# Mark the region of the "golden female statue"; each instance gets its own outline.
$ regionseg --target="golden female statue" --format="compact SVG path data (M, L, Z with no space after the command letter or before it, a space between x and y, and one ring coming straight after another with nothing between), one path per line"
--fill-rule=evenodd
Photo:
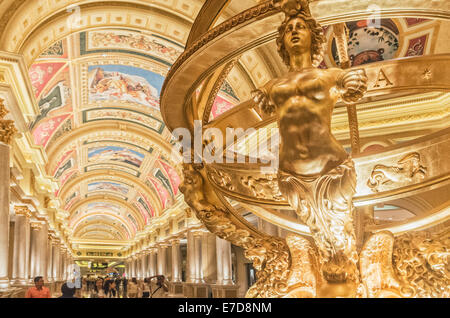
M357 267L358 257L356 249L352 215L354 210L352 199L355 192L356 174L351 158L331 133L331 119L334 107L340 96L346 102L352 103L362 98L367 88L367 79L364 70L319 69L324 39L321 26L312 18L306 0L283 0L278 2L287 17L280 27L277 41L279 54L289 68L289 72L284 76L271 80L263 87L254 92L254 99L264 112L277 115L280 135L280 162L278 180L280 188L304 223L308 225L319 250L322 274L327 283L320 294L324 296L338 296L351 297L355 295L359 280L359 273Z

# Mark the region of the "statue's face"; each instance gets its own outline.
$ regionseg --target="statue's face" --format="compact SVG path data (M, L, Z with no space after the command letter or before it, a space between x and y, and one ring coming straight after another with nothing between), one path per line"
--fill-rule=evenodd
M311 32L308 26L305 21L301 18L294 18L288 22L285 30L284 37L284 45L290 56L297 54L301 54L307 52L311 53L311 49L312 41Z

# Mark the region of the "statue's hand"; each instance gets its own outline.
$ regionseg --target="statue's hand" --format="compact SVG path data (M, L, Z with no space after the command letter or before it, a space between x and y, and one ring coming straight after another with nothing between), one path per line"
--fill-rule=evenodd
M368 79L366 75L365 70L361 69L359 70L352 70L345 73L343 75L339 82L342 90L342 94L341 96L344 102L349 103L353 103L361 99L367 90L367 83Z
M254 101L260 108L263 112L269 115L273 115L275 112L275 105L271 104L265 93L261 90L256 90L252 92L252 97Z

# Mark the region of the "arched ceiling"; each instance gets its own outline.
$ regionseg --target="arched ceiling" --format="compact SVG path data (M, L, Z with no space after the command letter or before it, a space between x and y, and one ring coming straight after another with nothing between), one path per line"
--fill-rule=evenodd
M191 25L204 0L100 1L3 1L0 5L0 31L3 50L22 54L29 69L30 79L39 112L35 114L26 114L34 144L41 147L46 155L46 172L58 182L59 187L54 193L66 215L65 228L72 238L102 240L132 240L150 224L152 217L159 216L179 198L180 169L176 164L179 154L172 155L171 135L163 123L159 109L159 95L167 71L181 53Z
M72 0L6 0L0 2L0 49L22 55L29 68L30 79L39 110L39 114L26 114L34 143L42 148L46 155L46 170L60 185L55 194L67 216L66 224L72 238L99 240L132 240L151 222L151 218L160 215L177 200L181 171L171 147L172 137L164 123L159 108L159 96L164 79L172 64L183 51L192 24L204 1L200 0L116 0L108 1ZM403 18L384 19L376 33L367 32L362 21L348 22L351 39L349 50L354 66L375 61L448 52L450 41L443 41L449 28L447 21ZM211 108L211 121L250 97L250 92L286 70L276 52L276 47L273 42L243 54L230 70ZM233 0L216 23L260 2L256 0ZM324 27L328 49L321 67L333 67L338 66L330 27ZM199 99L202 95L202 86L195 91Z

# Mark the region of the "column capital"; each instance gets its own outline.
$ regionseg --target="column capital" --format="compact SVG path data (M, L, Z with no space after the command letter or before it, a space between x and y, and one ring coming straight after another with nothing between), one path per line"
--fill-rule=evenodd
M178 238L174 238L169 241L172 246L177 245L181 244L180 243L180 239Z
M15 205L14 208L15 214L18 215L27 216L25 217L30 218L32 215L32 213L30 209L26 206L21 206Z
M5 144L10 145L15 134L18 132L14 125L14 121L12 120L5 120L4 117L10 112L5 108L4 101L4 100L0 98L0 142L4 143Z
M41 222L33 221L30 224L31 228L34 230L40 230L43 226L43 224Z

